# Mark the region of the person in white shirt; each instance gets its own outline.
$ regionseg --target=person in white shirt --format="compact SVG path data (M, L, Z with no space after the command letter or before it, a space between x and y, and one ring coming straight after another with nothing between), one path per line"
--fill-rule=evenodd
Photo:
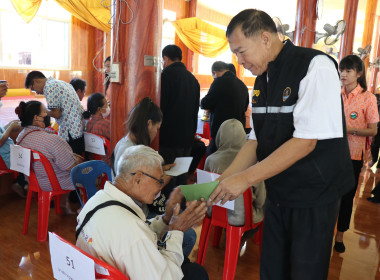
M174 190L166 206L166 211L164 215L158 216L147 222L142 207L146 204L150 204L160 192L163 186L163 180L164 174L162 168L163 159L158 153L149 147L142 145L127 148L118 162L117 175L113 183L107 182L104 189L97 192L86 204L78 216L77 237L77 246L85 251L115 267L133 280L138 279L208 279L207 272L200 265L184 261L182 250L183 232L202 221L206 212L206 203L196 201L188 202L186 210L179 214L180 207L179 203L184 198L179 188ZM119 204L99 209L85 224L85 217L96 207L108 201L115 201ZM156 245L159 240L165 242L163 248Z

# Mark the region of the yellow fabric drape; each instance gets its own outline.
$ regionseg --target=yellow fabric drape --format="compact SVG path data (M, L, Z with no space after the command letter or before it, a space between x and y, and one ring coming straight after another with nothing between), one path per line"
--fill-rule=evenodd
M25 22L29 23L34 17L36 14L41 4L42 0L11 0L12 3L15 9Z
M102 2L98 0L55 0L58 4L68 11L74 16L86 23L97 28L106 32L109 32L111 27L108 23L111 16L109 8L105 8L110 5L110 1L108 0Z
M208 57L215 57L221 54L227 50L229 46L225 35L225 31L206 22L196 17L182 19L172 22L171 22L175 29L178 36L185 45L194 52L202 55Z
M97 28L106 32L109 32L111 27L109 21L111 16L110 9L106 7L110 6L110 0L106 0L102 2L102 5L100 0L55 0L57 3L77 18L86 23ZM37 12L41 4L42 0L11 0L12 3L18 14L28 23L33 19Z

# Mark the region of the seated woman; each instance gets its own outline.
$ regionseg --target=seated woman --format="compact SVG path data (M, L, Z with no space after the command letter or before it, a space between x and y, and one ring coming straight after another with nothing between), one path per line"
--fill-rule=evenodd
M113 165L116 176L117 176L121 158L125 150L129 147L142 144L142 145L149 146L156 136L161 124L163 115L159 107L148 97L146 97L139 102L131 111L128 116L127 123L127 130L130 132L118 142L114 150L114 161ZM176 186L171 181L171 176L164 175L164 187L160 193L151 204L147 205L144 210L148 218L165 213L166 203L171 193ZM196 232L191 228L184 233L183 245L184 255L187 257L190 253L196 242ZM169 170L174 164L163 165L163 171Z
M21 131L16 140L17 144L27 148L35 150L43 154L50 162L54 170L61 187L64 190L73 190L75 189L71 181L70 176L71 169L79 163L82 162L82 157L74 154L68 143L62 138L50 131L45 129L45 120L47 117L47 111L45 107L41 102L32 100L26 103L22 101L16 109L16 113L21 121L21 125L24 129ZM51 186L49 180L45 171L41 164L37 162L34 167L35 173L41 189L47 191L51 191ZM73 214L68 201L68 194L61 199L61 207L64 212L68 214Z
M181 247L183 232L202 221L206 210L205 202L191 201L186 210L179 214L179 204L183 196L179 188L175 189L169 199L165 214L152 219L150 224L146 224L146 218L141 206L151 203L163 187L163 180L162 157L152 148L142 145L127 148L123 154L118 164L118 174L112 183L107 181L104 190L99 191L85 204L83 209L78 216L78 225L76 231L77 240L76 245L83 250L115 267L131 279L170 279L174 280L187 279L195 279L204 280L208 279L207 273L201 265L186 261L183 255ZM109 201L115 201L119 206L101 207L88 221L90 211ZM166 238L164 247L158 247L157 239L162 240Z
M89 96L87 103L87 110L83 114L84 118L87 119L91 118L87 123L86 128L86 132L96 134L104 137L110 141L110 122L107 118L110 113L110 108L106 99L104 95L100 93L94 93ZM107 155L101 156L101 160L105 161L109 165L111 165L111 155L106 152Z
M218 131L215 142L218 150L207 158L205 164L205 170L208 171L220 174L224 172L231 163L239 151L246 142L246 134L241 122L235 119L231 119L223 122ZM263 220L264 206L266 196L266 192L264 182L261 182L252 188L253 194L253 223L257 223ZM242 226L245 222L245 218L244 199L242 195L235 199L235 207L234 211L230 210L227 210L228 221L230 225L237 226Z

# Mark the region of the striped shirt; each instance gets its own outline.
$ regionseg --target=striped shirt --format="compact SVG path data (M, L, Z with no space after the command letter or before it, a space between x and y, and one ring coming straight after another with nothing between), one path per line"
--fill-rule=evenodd
M34 126L28 126L23 129L17 138L17 143L23 147L35 150L43 154L50 162L54 170L61 187L64 190L75 190L70 178L71 167L75 164L76 161L71 148L65 140L59 136L47 130ZM46 173L41 163L39 162L35 162L33 167L39 184L41 189L45 191L51 191L52 189Z

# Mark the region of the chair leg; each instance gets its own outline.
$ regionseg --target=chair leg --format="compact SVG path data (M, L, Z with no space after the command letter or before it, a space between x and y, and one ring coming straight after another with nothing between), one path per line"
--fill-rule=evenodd
M197 259L197 263L203 266L207 249L208 242L210 234L211 228L211 221L210 217L206 216L203 221L202 227L199 244L198 251Z
M37 237L37 241L41 242L46 241L47 237L48 224L49 220L50 202L51 202L52 194L51 192L42 192L42 190L39 194L38 205L38 224Z
M226 235L226 243L225 258L224 265L223 280L230 280L234 279L236 270L237 263L239 252L240 247L241 237L243 233L241 229L241 228L234 227L230 226L227 226Z
M212 247L218 247L220 242L221 237L223 228L221 227L215 226L214 229L212 244Z
M24 223L23 230L22 234L24 235L27 234L28 229L28 225L30 213L31 202L33 194L33 191L29 189L27 195L25 210Z
M60 206L61 199L61 195L57 195L53 197L54 201L55 213L58 214L62 214L62 210Z

